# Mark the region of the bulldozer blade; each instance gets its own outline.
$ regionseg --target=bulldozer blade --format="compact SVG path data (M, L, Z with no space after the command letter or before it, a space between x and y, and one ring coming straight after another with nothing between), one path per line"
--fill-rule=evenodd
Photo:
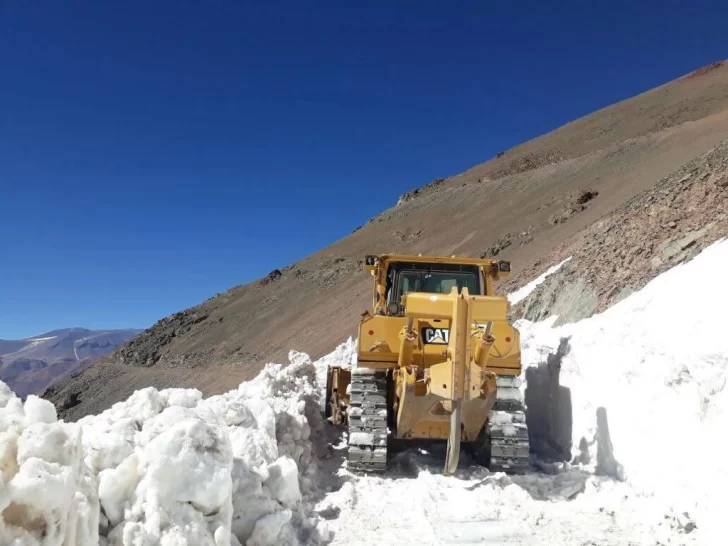
M461 437L462 410L460 401L453 401L453 410L451 414L450 434L448 439L447 450L444 473L446 475L452 475L456 470L458 465L460 452Z

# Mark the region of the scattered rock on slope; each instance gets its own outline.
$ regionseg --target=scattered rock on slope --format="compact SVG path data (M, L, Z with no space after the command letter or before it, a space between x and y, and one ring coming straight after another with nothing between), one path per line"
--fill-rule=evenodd
M512 233L508 233L504 236L499 238L480 255L481 258L493 258L497 256L504 250L512 245L523 246L533 241L533 228L529 226L530 227L526 230L516 234Z
M192 308L180 312L160 320L156 324L133 339L118 349L112 356L123 364L148 367L153 365L158 361L165 346L171 342L173 338L183 335L187 332L196 324L206 319L210 315L197 308Z
M272 271L258 282L259 286L265 286L279 279L283 275L279 269L275 269Z
M565 222L574 215L584 211L587 207L586 203L592 200L598 196L598 191L594 190L581 190L575 194L569 196L569 203L563 207L561 211L551 216L549 220L552 225L561 224Z
M410 201L421 195L426 192L435 188L441 185L446 180L443 178L438 178L427 184L421 188L417 188L406 192L400 196L398 200L397 205Z
M502 166L493 171L490 178L498 178L521 173L561 161L566 157L562 150L557 149L528 153L507 162ZM498 158L504 157L499 154Z

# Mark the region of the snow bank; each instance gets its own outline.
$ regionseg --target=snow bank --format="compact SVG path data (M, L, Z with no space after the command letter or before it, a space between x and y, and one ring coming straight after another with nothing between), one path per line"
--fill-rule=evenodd
M203 400L199 390L145 388L99 415L86 417L73 425L57 421L54 406L31 395L24 405L4 384L0 383L0 513L0 543L59 545L215 545L318 544L327 538L324 528L318 529L318 519L309 517L309 499L318 492L312 478L316 471L310 424L320 424L315 387L316 368L307 355L291 351L289 367L269 363L256 379L241 384L237 390Z
M541 275L521 288L511 293L507 296L511 305L515 305L530 295L538 286L544 282L547 277L556 272L572 258L570 256L561 262L553 266Z
M24 545L41 544L69 546L79 544L96 544L98 540L99 509L95 478L84 462L80 427L57 422L55 407L51 403L32 395L23 403L4 383L0 383L0 544Z
M706 249L690 262L673 268L655 279L644 288L600 314L576 323L553 328L554 317L540 323L518 321L523 347L524 363L538 363L548 352L555 352L562 337L569 337L570 351L562 360L561 383L571 389L575 453L583 437L586 445L591 444L590 462L594 463L594 441L597 411L600 407L608 422L615 461L623 467L628 482L658 503L697 526L693 533L702 544L717 543L724 516L722 506L728 490L728 460L724 457L728 446L728 395L725 388L728 365L728 338L725 334L725 315L728 308L728 289L724 274L728 267L728 241L721 241Z

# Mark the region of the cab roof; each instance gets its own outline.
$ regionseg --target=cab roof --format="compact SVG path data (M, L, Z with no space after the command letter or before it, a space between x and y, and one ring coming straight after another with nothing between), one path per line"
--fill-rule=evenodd
M510 262L506 261L483 258L448 256L408 255L402 254L383 254L381 255L366 255L364 264L364 268L368 270L374 270L378 265L401 262L408 263L429 263L463 265L473 265L481 267L487 270L494 270L504 273L510 272Z

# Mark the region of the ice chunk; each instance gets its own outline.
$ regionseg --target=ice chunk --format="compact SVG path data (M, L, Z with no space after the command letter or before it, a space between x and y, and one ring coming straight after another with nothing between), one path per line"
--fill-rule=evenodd
M26 462L35 458L60 465L75 468L79 465L81 454L80 430L75 426L58 423L51 424L40 422L27 427L23 431L18 441L17 461L21 466Z
M56 410L52 403L46 400L40 398L34 395L29 395L24 405L25 419L26 425L30 425L36 423L52 423L57 421L57 415Z
M49 544L62 544L64 538L71 502L75 494L75 487L73 471L70 467L47 462L39 458L31 458L22 465L3 493L5 499L0 536L21 538L23 535L31 537L40 543L42 538Z
M17 399L17 397L10 387L6 384L0 380L0 409L4 408L11 400Z
M11 431L19 435L22 431L25 425L25 413L23 405L20 399L14 396L6 398L5 405L0 411L0 432ZM1 381L0 385L5 385Z
M202 398L202 392L197 389L168 388L161 391L159 393L162 404L168 406L181 406L190 408L194 408Z
M95 481L82 459L81 436L78 426L57 422L43 422L51 417L47 406L37 401L30 401L30 425L24 428L17 418L20 414L15 399L11 399L0 411L0 420L13 423L10 430L0 433L0 469L3 473L0 489L0 544L45 544L55 546L70 544L94 544L98 543L99 509ZM12 419L5 419L9 412Z
M292 507L301 500L301 494L298 479L298 469L296 463L289 457L285 456L280 458L268 467L269 477L265 484L270 490L275 498L286 507Z
M137 454L132 454L116 468L103 470L99 475L99 500L112 527L117 525L123 520L124 509L129 507L129 502L136 487L141 477L139 470L139 460Z
M258 520L254 528L252 535L246 542L246 546L266 546L279 544L278 538L284 525L290 522L292 515L291 510L286 510L275 512L267 515Z
M15 431L7 431L5 432L0 432L0 484L5 484L9 482L12 477L16 474L19 468L17 461L17 445L19 437Z

